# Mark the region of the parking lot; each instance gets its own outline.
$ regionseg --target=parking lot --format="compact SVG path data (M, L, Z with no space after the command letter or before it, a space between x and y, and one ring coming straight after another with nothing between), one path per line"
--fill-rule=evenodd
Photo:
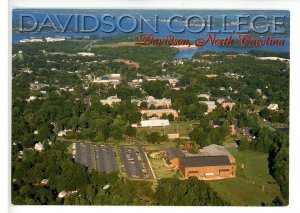
M123 146L120 146L120 150L121 158L122 161L124 166L124 170L126 173L128 177L135 178L148 178L149 176L146 169L143 164L142 161L139 151L135 148Z
M73 146L73 156L76 162L81 164L96 171L101 172L109 173L114 171L118 171L119 169L115 151L113 147L110 145L102 145L87 143L74 143Z

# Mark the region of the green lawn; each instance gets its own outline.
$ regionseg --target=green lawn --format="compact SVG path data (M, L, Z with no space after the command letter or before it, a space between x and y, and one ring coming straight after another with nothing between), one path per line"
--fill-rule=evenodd
M189 122L171 122L169 126L163 127L152 127L138 128L137 131L139 133L144 130L147 130L148 133L157 132L164 134L164 130L165 132L165 134L172 134L179 133L181 137L182 136L188 136L191 127L189 126L193 123Z
M222 198L230 202L234 205L238 205L259 206L262 202L267 203L271 203L276 196L280 196L279 186L268 172L268 167L267 154L260 153L251 151L241 151L232 148L228 150L236 157L238 166L236 176L237 174L237 178L212 181L209 182L213 189L217 191ZM240 168L241 163L245 165L244 169Z

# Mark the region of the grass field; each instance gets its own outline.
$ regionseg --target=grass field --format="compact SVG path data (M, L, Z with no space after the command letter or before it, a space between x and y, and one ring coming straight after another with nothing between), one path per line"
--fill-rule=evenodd
M269 173L268 168L267 154L260 153L251 151L241 151L232 148L228 150L236 157L238 166L236 176L238 177L233 179L228 179L213 181L209 182L213 189L217 191L220 196L224 199L231 202L233 206L234 205L238 205L259 206L262 202L267 203L271 203L273 199L277 196L281 197L278 185ZM243 163L245 167L243 169L239 166Z
M189 122L171 122L169 126L161 127L152 127L138 128L137 131L138 133L144 130L147 130L148 133L157 132L164 134L164 130L165 132L165 134L172 134L179 133L181 137L182 136L188 136L191 126L190 128L191 123Z

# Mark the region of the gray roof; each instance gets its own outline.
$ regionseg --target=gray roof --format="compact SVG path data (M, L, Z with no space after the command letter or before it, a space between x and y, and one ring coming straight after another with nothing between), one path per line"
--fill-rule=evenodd
M167 153L169 160L171 160L175 158L183 158L185 157L181 150L177 148L173 147L168 147L167 149Z
M201 157L191 157L182 159L182 162L183 166L188 167L199 167L214 166L218 166L231 165L229 158L226 156L205 156Z

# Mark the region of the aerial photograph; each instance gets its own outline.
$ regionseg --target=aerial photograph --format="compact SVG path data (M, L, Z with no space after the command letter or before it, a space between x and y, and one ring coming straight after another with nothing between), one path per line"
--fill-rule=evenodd
M290 55L290 15L288 11L278 10L166 10L62 9L14 9L12 15L11 127L11 201L12 205L84 205L109 206L287 206L289 202L289 109Z

